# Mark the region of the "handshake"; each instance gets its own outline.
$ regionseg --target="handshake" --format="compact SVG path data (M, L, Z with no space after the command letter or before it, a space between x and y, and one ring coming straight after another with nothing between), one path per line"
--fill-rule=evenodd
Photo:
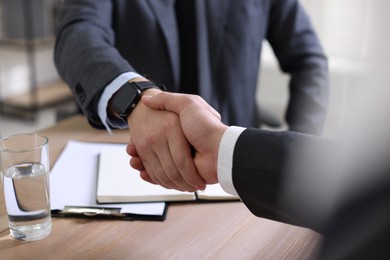
M161 92L153 96L142 96L142 102L146 107L142 109L150 109L160 114L159 123L142 129L133 130L130 126L131 138L126 152L131 156L130 164L134 169L139 170L142 179L151 183L160 185L166 188L192 192L205 189L206 184L213 184L218 182L217 172L218 154L219 145L224 132L228 127L221 122L220 114L215 110L199 96L193 95ZM143 117L144 123L152 118Z

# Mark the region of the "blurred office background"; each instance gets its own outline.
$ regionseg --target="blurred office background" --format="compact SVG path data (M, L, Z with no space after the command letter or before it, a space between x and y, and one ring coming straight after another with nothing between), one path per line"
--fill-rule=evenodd
M4 136L20 132L33 132L53 125L65 114L71 114L77 109L70 91L57 74L53 61L54 33L60 0L0 0L0 135Z
M70 93L61 81L55 69L53 61L54 31L59 0L0 0L0 132L2 136L24 131L36 131L54 124L68 114L72 114L76 109L75 105ZM332 136L338 133L343 126L343 118L348 105L348 96L355 92L361 71L365 69L365 60L369 55L369 51L374 46L380 45L382 35L380 22L376 18L376 13L386 1L370 0L300 0L310 16L329 59L331 93L330 98L330 105L324 133L325 136ZM288 96L288 77L280 72L278 65L268 44L264 42L264 48L261 60L262 64L257 97L261 104L283 121Z

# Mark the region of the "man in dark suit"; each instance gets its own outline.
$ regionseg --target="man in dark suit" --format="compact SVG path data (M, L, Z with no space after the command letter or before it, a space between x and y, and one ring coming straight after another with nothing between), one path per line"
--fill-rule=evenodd
M197 178L195 166L189 159L191 155L190 147L181 130L177 119L163 111L154 111L138 103L139 94L125 92L131 90L151 95L160 91L153 82L164 84L169 91L199 94L222 114L223 123L259 127L261 119L257 113L255 96L259 69L259 59L263 40L269 40L283 71L290 74L290 98L286 115L286 120L291 130L320 135L326 114L328 97L328 75L326 58L306 14L297 0L216 0L210 1L198 0L67 0L62 3L55 53L55 63L60 74L70 87L91 125L95 127L118 128L129 127L132 141L137 147L138 153L148 170L169 172L172 180L185 171L190 178ZM128 81L150 81L142 84L127 84ZM189 184L183 184L182 189L189 189Z
M390 259L390 249L388 243L390 236L390 163L388 159L390 152L390 120L388 116L378 126L378 110L370 111L368 116L375 125L366 127L364 133L342 141L328 140L310 135L290 131L276 132L251 128L229 127L221 123L219 114L198 96L169 93L161 93L151 97L143 97L143 102L151 108L167 110L178 114L185 136L197 151L194 160L200 176L209 184L219 182L225 191L239 196L251 212L257 216L310 228L324 235L324 242L318 257L322 259ZM131 165L141 171L142 179L159 185L162 177L146 171L133 146L129 144L127 151L132 156ZM382 103L389 92L380 91L381 95L372 99L364 98L368 103L367 108L372 109L374 102ZM389 111L389 102L379 107L379 112ZM358 120L364 119L360 110ZM171 188L176 186L164 184Z

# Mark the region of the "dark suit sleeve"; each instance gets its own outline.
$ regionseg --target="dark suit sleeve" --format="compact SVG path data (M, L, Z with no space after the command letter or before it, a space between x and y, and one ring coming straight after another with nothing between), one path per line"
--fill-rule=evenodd
M388 243L390 236L390 163L388 159L389 142L383 140L379 143L372 142L372 138L362 147L361 137L356 142L350 143L352 150L345 149L348 144L340 145L340 141L325 139L294 132L272 132L256 129L247 129L240 136L235 146L233 158L233 184L240 197L251 212L257 216L296 225L310 228L324 235L324 241L320 255L320 259L388 259L390 254Z
M112 2L107 0L103 1L88 0L80 1L70 0L63 2L60 11L60 19L55 50L55 62L58 72L71 88L75 96L78 103L87 117L91 125L95 127L103 127L101 122L96 113L96 104L105 86L109 84L114 78L124 72L134 70L127 61L123 59L114 46L114 33L112 29Z
M252 213L257 216L314 229L321 232L325 224L323 218L329 210L322 201L326 201L329 185L317 176L330 176L328 171L334 171L333 164L326 162L330 158L322 155L327 151L332 151L333 145L331 141L314 136L290 131L278 132L255 129L247 129L240 136L234 149L232 174L233 184L241 199Z
M328 70L327 59L307 15L297 0L274 0L270 10L267 39L270 43L280 64L282 71L290 74L291 76L289 87L290 95L286 116L286 120L289 125L290 130L319 135L322 131L328 105Z

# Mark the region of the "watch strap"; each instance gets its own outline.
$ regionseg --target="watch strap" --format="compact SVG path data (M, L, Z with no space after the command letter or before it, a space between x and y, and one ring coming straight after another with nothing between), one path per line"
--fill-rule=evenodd
M141 92L151 88L157 88L164 91L166 90L165 86L158 84L155 83L151 81L139 81L137 82L133 81L128 83L135 87L139 89Z

